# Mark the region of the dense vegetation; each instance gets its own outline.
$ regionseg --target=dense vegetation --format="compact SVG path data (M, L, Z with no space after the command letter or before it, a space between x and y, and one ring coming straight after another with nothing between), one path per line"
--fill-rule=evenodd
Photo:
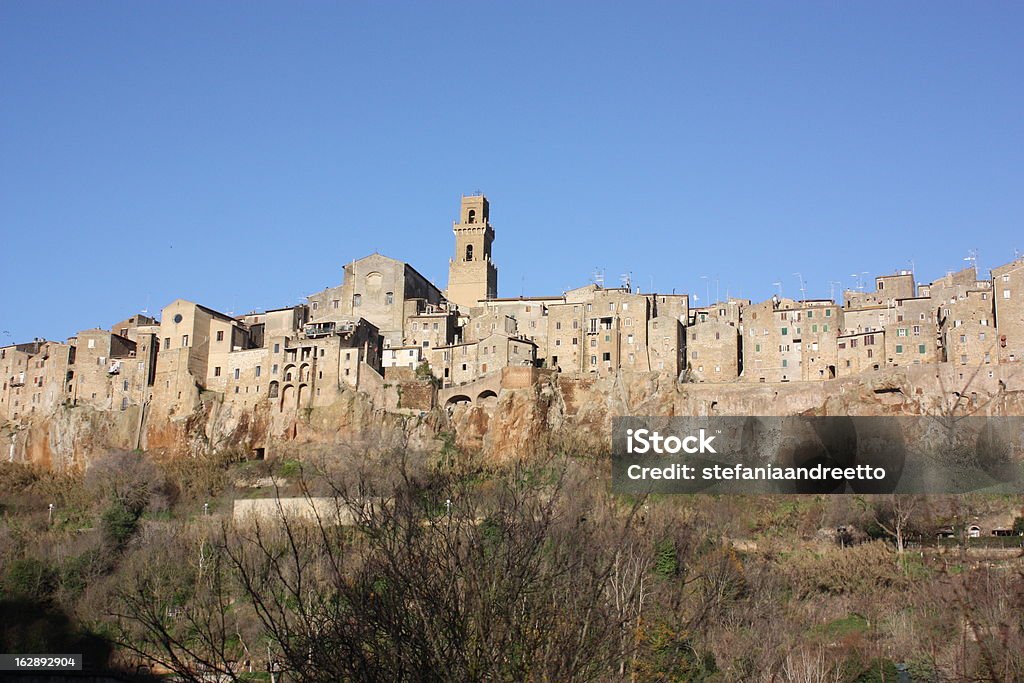
M554 454L502 469L486 468L448 445L441 454L413 454L403 448L264 462L232 462L230 458L160 461L138 452L98 456L82 474L57 474L5 463L0 470L0 581L3 618L0 652L85 652L91 664L133 672L141 665L196 681L215 671L227 679L292 681L501 680L760 681L895 681L898 667L908 668L914 681L1003 681L1024 679L1024 579L1019 548L976 549L961 537L944 546L918 543L940 524L960 528L975 514L1022 505L1009 498L681 497L626 499L609 494L606 462ZM230 518L233 498L274 495L333 497L337 507L314 518L234 524Z

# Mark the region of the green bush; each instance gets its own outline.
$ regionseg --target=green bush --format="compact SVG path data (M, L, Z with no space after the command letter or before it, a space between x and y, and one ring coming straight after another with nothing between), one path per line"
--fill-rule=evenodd
M655 560L654 569L657 574L667 577L678 575L679 567L676 543L671 539L663 539L656 544L655 549Z
M31 600L35 602L43 602L52 594L57 582L57 574L54 569L42 560L35 558L25 558L12 561L5 574L3 582L5 593L15 598Z
M139 512L131 509L120 500L115 500L104 512L101 518L101 527L105 538L116 545L121 546L127 543L136 531L139 516Z

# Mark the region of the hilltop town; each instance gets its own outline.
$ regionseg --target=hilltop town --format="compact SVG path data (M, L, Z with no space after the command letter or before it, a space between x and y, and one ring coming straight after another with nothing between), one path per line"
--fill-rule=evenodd
M87 407L94 413L124 413L118 446L141 449L158 442L168 425L180 425L213 401L237 415L257 414L269 425L256 441L295 436L295 422L312 409L333 406L351 391L370 399L375 410L412 415L466 404L492 411L502 390L533 385L545 378L587 383L624 374L657 376L659 383L745 386L823 383L893 368L935 367L960 380L979 375L997 388L1024 363L1024 257L991 270L991 279L980 280L973 266L921 285L909 270L876 276L873 291L845 291L841 300L772 298L762 302L733 298L697 308L686 294L664 294L592 283L556 295L497 298L498 269L492 257L495 233L486 196L462 196L446 290L442 290L407 263L376 253L345 264L342 284L311 294L301 305L234 316L180 298L163 307L159 319L137 313L104 329L83 330L65 341L36 340L0 348L0 418L4 423L0 443L10 461L31 460L31 426L61 411Z

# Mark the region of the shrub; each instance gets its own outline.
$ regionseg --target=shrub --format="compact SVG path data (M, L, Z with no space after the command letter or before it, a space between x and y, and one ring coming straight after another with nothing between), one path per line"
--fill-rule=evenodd
M107 540L118 546L122 546L128 542L136 531L139 515L141 511L133 510L120 500L114 500L104 512L101 519L101 525L104 536Z
M25 558L11 562L5 575L3 581L5 592L14 597L39 602L46 601L56 587L57 575L53 568L38 558Z

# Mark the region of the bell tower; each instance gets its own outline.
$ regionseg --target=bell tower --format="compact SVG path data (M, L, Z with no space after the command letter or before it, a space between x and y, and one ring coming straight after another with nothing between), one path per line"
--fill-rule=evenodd
M452 223L455 236L455 256L450 260L448 285L446 296L448 300L458 305L464 312L476 305L479 300L497 297L497 269L491 259L491 254L494 231L489 221L489 203L484 195L462 196L459 220Z

